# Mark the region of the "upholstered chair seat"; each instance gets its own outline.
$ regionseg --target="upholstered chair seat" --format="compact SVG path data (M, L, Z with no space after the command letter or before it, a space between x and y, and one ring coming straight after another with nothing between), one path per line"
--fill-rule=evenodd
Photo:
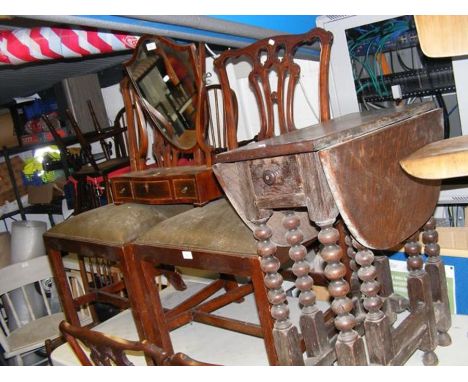
M194 208L164 221L151 228L135 240L136 245L146 245L179 249L184 247L194 251L198 250L228 253L242 253L248 255L256 255L256 243L251 231L244 223L227 200L222 198L199 208Z
M53 227L43 235L45 237L72 240L76 240L93 243L120 246L137 238L138 235L166 219L193 208L191 205L163 205L155 206L132 203L117 205L111 204L74 216L67 220Z

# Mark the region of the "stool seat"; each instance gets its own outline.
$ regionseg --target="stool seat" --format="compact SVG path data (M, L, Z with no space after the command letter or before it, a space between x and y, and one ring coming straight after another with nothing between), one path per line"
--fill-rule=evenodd
M54 226L44 234L44 237L59 238L84 242L89 242L116 246L120 246L133 240L140 234L155 225L170 217L182 212L194 208L190 205L159 205L155 206L132 203L118 205L110 204L83 213L72 217L61 223Z
M251 231L242 220L227 200L223 198L209 203L202 207L192 209L163 221L140 236L135 240L134 245L155 245L159 247L196 250L201 250L206 252L227 253L234 253L257 256L256 242Z

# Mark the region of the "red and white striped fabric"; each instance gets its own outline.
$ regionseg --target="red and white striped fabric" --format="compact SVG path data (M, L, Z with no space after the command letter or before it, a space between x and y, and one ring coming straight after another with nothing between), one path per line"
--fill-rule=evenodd
M28 29L20 29L9 31L0 31L0 65L4 64L16 65L35 61L75 57L81 57L93 54L100 54L131 49L135 47L138 41L139 37L120 33L114 33L106 31L71 29L42 27Z

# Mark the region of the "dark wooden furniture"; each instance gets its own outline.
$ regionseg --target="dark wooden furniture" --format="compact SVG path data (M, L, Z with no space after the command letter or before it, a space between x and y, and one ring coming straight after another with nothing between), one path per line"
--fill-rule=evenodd
M276 260L266 263L258 256L255 243L243 215L238 215L227 199L223 198L186 212L162 222L137 238L130 246L134 256L127 262L143 283L144 296L134 296L133 309L145 309L149 321L142 323L150 337L146 337L170 353L174 352L170 337L170 331L193 320L246 334L264 338L267 356L271 365L279 364L272 334L273 322L269 313L269 299L277 299L272 295L268 295L263 280L262 268L277 270L289 260L287 250L281 251ZM212 271L220 273L220 279L214 281L201 291L173 309L164 309L154 286L154 270L164 265L182 266ZM294 36L278 36L286 51L295 51L299 46L320 43L320 60L321 118L326 121L329 117L328 98L328 65L331 35L320 29L315 29L308 33ZM216 314L216 310L228 304L239 302L246 294L254 293L260 325L230 319ZM227 126L225 142L228 148L238 147L236 102L232 90L223 87L223 102L225 111L222 115ZM273 117L273 108L263 109L263 122L258 136L263 139L273 136L275 132L272 126L266 123ZM318 231L308 222L307 213L303 211L297 214L302 218L305 240L314 240ZM286 110L292 111L293 100L292 93L295 81L287 86L289 96L283 96L282 91L274 92L284 103ZM257 42L248 50L255 61L258 51L269 49L272 38ZM285 60L274 67L281 73L292 69L296 80L300 69ZM215 63L222 81L226 74L222 67L232 51L225 51ZM233 184L242 184L248 179L233 173L230 180L222 180ZM288 245L282 231L275 236L279 245ZM247 278L248 282L238 285L232 280L232 275ZM287 119L288 124L280 133L286 132L293 128L291 117ZM282 213L272 216L272 221L281 221ZM278 276L268 282L280 283L282 279ZM227 292L211 297L223 288Z
M276 262L276 246L270 239L277 226L270 228L265 226L274 209L284 210L283 227L287 229L286 238L291 246L290 255L295 263L293 268L301 294L302 313L300 321L300 331L306 345L306 358L304 362L298 329L291 322L276 268L262 267L272 303L271 314L275 321L274 336L280 364L331 364L336 357L338 365L365 365L367 361L363 340L354 329L356 320L352 313L353 305L349 297L350 285L344 279L343 251L337 244L341 234L332 226L339 215L350 233L347 238L348 252L359 266L357 274L362 282L361 289L364 295L364 306L368 312L364 324L369 360L373 364L402 365L417 348L425 351L424 364L434 364L438 361L434 351L438 343L443 346L449 343L448 331L450 320L444 270L439 254L436 232L432 220L425 225L431 216L437 202L440 182L424 182L408 176L399 166L399 161L420 147L442 138L442 115L431 102L370 113L355 113L219 155L213 169L228 197L240 215L256 227L254 233L258 241L258 251L264 265ZM315 297L310 288L313 282L304 261L305 251L300 223L292 209L306 206L310 219L321 229L318 238L322 245L321 256L326 261L325 276L330 280L329 291L334 298L331 308L336 315L335 324L339 332L335 344L327 340L323 319L315 305ZM382 277L377 281L379 265L371 249L387 249L407 240L408 270L409 315L397 328L392 328L390 318L382 310L385 298L378 294L390 285ZM417 235L423 225L425 250L429 258L424 270ZM235 176L239 183L231 182Z
M130 306L127 298L130 292L127 280L138 275L129 275L124 258L126 251L126 244L134 239L140 234L161 221L187 209L187 206L151 206L128 203L123 205L110 204L77 215L55 226L44 234L44 242L56 282L57 289L66 319L73 325L79 325L78 310L83 306L93 307L96 303L110 304L118 309L124 309ZM62 257L68 253L76 253L78 257L84 290L84 295L73 297L66 273ZM169 280L174 280L176 287L183 288L182 284L175 279L178 276L161 269L160 273L167 274ZM110 265L123 274L123 279L116 279L108 271ZM140 334L139 320L135 320Z
M133 255L128 244L149 229L163 220L193 208L191 204L150 205L129 203L119 205L113 203L82 213L56 226L44 234L45 245L57 282L57 288L67 321L74 325L79 325L76 312L80 305L101 302L112 304L120 308L126 308L128 299L122 298L142 295L142 284L138 282L139 274L127 268ZM91 267L85 265L87 259L93 259L92 263L94 267L109 262L123 273L123 279L106 285L90 285L84 298L74 299L67 282L62 256L70 252L78 254L83 271L84 284L88 285L85 273ZM145 128L145 116L128 78L123 80L121 87L124 98L128 129L130 163L133 170L144 170L148 141ZM140 338L144 339L152 335L153 330L141 325L148 320L144 302L137 310L132 309ZM158 274L163 274L176 289L184 289L185 285L178 274L170 265L154 271ZM159 144L161 134L154 147L156 159L164 158L166 167L176 164L175 157L168 155L170 143ZM193 155L200 165L203 157L201 149L196 148ZM178 189L183 195L184 186ZM122 297L122 291L125 286L125 293ZM175 147L171 154L177 152ZM181 171L178 167L175 171Z
M165 204L192 203L195 205L202 205L212 200L219 198L222 194L215 177L210 169L205 166L180 166L182 167L158 168L154 168L126 174L115 179L111 183L115 203L119 203L132 201L140 203L153 204Z
M107 202L111 202L112 200L109 183L109 178L117 171L127 171L124 169L129 168L130 162L128 157L117 157L107 159L109 152L105 152L106 159L98 163L91 151L91 146L89 141L82 133L74 117L68 109L67 114L81 148L81 154L79 158L71 156L64 141L59 135L53 126L44 114L42 118L51 132L57 145L61 152L62 166L67 177L75 183L75 188L74 213L78 214L87 210L98 207L102 204L96 188L100 185L103 189L100 194L104 196ZM118 136L124 132L119 129L112 132L108 131L105 133L101 130L95 139L103 141L114 134Z
M132 341L113 336L86 328L72 325L66 321L62 321L59 326L61 332L69 344L83 366L133 366L126 355L129 353L144 353L155 365L164 366L210 366L210 364L205 363L194 360L182 353L170 355L165 352L157 346L146 341ZM84 343L89 349L89 356L81 344Z
M201 205L220 197L222 192L211 170L212 153L213 149L206 142L206 91L202 78L205 57L203 45L196 52L194 44L180 45L166 38L151 36L142 36L132 58L125 65L131 87L126 84L123 94L126 99L127 120L135 125L136 136L128 137L135 159L131 169L137 171L112 179L112 189L115 201L119 203L133 200L140 203L157 204L191 203ZM148 142L143 125L145 121L155 129L154 153L157 168L143 170ZM136 142L140 142L139 149L135 149ZM182 168L176 168L182 162Z
M94 179L95 184L102 184L104 189L102 194L105 195L107 203L112 202L112 194L110 190L109 179L115 171L129 169L130 161L128 157L119 157L107 159L108 154L106 150L106 159L100 163L96 161L92 153L90 144L82 133L76 120L71 112L67 109L67 114L81 147L82 152L88 163L73 173L73 177L78 181L78 189L76 197L75 210L76 214L101 205L98 199L89 194L89 192L83 191L80 187L87 187L89 179ZM100 134L100 141L104 141L104 136Z

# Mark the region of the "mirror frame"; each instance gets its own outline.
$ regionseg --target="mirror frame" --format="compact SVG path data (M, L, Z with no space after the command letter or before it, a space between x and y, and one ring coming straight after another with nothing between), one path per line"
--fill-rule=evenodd
M143 35L140 38L134 50L132 58L123 64L128 77L137 97L137 101L147 117L154 125L158 132L165 140L178 149L184 152L194 152L200 144L199 138L200 134L199 106L201 105L200 98L202 96L201 87L203 87L202 74L202 70L204 66L200 63L194 43L186 44L179 44L170 39L164 37L151 35ZM194 73L195 91L197 95L197 99L193 106L197 109L194 124L193 129L187 131L193 132L193 139L189 140L189 144L182 144L179 139L170 136L162 130L163 128L167 130L174 130L172 123L160 112L147 101L143 96L137 83L131 72L131 67L137 60L143 45L152 41L156 42L156 46L155 53L160 54L160 44L166 45L177 51L188 53L189 59Z

